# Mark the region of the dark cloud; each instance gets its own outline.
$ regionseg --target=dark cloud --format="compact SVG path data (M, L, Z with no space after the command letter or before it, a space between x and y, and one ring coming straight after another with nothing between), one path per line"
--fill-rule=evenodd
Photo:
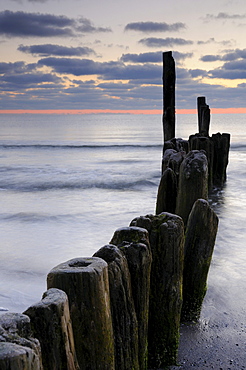
M232 20L245 19L246 17L246 13L244 14L230 14L223 12L221 12L216 15L210 14L206 14L205 19L206 21L215 20Z
M200 60L204 62L223 61L233 61L242 58L242 59L246 59L246 49L241 49L243 50L237 49L225 53L224 55L205 55L200 58Z
M75 25L75 21L64 16L58 16L47 14L31 13L27 13L20 11L14 12L6 10L7 11L0 12L0 34L8 36L26 36L24 37L33 36L45 37L50 36L70 36L74 35L73 28Z
M129 31L129 30L149 33L150 32L162 32L175 31L179 31L186 28L186 24L179 22L171 24L168 24L164 22L134 22L132 23L128 23L125 27L125 31Z
M61 81L57 76L53 74L33 73L28 73L24 74L14 74L2 76L0 78L1 84L1 88L6 89L7 86L9 90L18 89L16 90L21 90L29 88L37 88L37 86L43 88L47 87L48 86L43 84L46 83L56 83L56 84Z
M156 52L143 53L137 54L133 54L129 53L127 54L123 54L120 59L122 62L141 63L160 63L162 60L162 52L158 51Z
M120 60L123 62L142 63L161 63L162 61L162 51L158 51L156 52L150 52L137 54L133 54L127 53L129 54L123 54ZM184 59L192 57L193 53L182 53L174 51L173 54L175 60L177 61L184 60Z
M34 45L28 46L20 45L18 48L19 51L35 55L45 56L49 56L53 55L58 56L87 56L91 54L95 54L94 50L90 48L86 47L68 47L59 45L51 44L45 44L41 45Z
M36 69L36 64L27 64L21 61L22 62L13 62L15 63L8 62L10 63L2 62L0 64L0 75L3 74L21 74L30 72Z
M151 37L153 38L146 38L139 40L139 44L140 43L148 47L171 47L175 45L183 46L184 45L189 45L193 44L193 41L180 38L164 38L166 39L161 38L157 38Z
M222 67L209 71L209 77L214 78L228 79L232 80L237 79L246 79L246 65L245 60L241 59L242 60L238 60L224 63Z
M189 70L189 72L192 78L203 77L207 76L207 71L200 69L196 69L192 70Z
M76 76L93 75L97 75L104 79L116 79L127 80L131 79L135 80L144 78L153 80L157 78L161 78L162 69L161 66L150 64L146 64L141 66L131 65L126 65L120 61L118 62L96 62L92 60L87 59L67 58L44 58L39 61L38 64L47 66L52 68L56 72L62 74L71 74Z
M35 71L25 74L7 73L0 78L3 94L0 95L0 105L6 109L40 109L40 101L42 101L42 109L90 109L93 103L93 109L162 109L162 79L160 73L156 78L151 80L151 72L144 74L144 66L138 66L139 74L137 79L133 78L123 83L115 79L115 83L109 82L104 82L98 83L93 79L89 81L70 80L70 87L64 84L63 79L58 77L53 73L49 74ZM194 80L191 75L202 75L203 70L188 70L184 68L177 68L176 99L176 108L196 108L196 104L197 96L208 96L210 107L229 107L228 102L230 100L231 106L238 107L244 106L245 98L245 84L241 84L236 88L226 88L222 86L205 84L200 80ZM115 63L113 75L121 77L125 66L120 63ZM94 66L95 69L104 69L112 67L114 62L109 63L100 63ZM128 72L128 78L137 71L130 66L130 69L126 69L124 73ZM17 93L13 98L13 91ZM161 66L159 69L161 73Z
M0 12L0 34L10 37L28 37L32 36L41 37L49 37L60 36L64 37L77 35L79 31L84 33L101 32L111 31L109 29L97 28L92 25L91 21L85 18L80 18L78 22L74 19L64 16L60 16L48 14L32 13L27 13L20 11L14 12L7 10Z

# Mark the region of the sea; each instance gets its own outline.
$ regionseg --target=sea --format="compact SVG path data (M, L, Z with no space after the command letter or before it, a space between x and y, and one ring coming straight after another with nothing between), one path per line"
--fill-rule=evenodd
M160 181L163 138L162 119L161 115L103 114L87 114L83 115L69 114L0 114L0 305L0 312L22 312L31 305L39 301L46 288L46 276L53 267L72 258L92 256L97 250L109 242L116 228L128 226L135 217L155 212L157 190ZM205 298L200 321L191 327L195 339L203 344L203 353L210 353L217 336L223 338L224 355L227 356L226 343L232 341L236 351L246 350L246 324L245 320L246 302L246 114L214 114L211 118L210 134L220 132L231 133L231 142L226 182L223 188L214 190L210 196L209 202L219 217L219 228L208 280L208 290ZM176 118L176 136L185 139L197 132L197 116L193 114L178 114ZM184 339L186 329L181 330L181 351L185 348ZM185 351L180 360L185 369L185 355Z

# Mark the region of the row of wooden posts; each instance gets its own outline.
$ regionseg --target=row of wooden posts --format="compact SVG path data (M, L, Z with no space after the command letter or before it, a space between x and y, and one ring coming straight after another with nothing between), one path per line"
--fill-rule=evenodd
M59 265L50 271L47 278L47 290L44 294L41 301L31 306L22 314L6 313L0 317L0 369L79 369L98 370L158 369L176 363L179 338L179 329L181 320L196 320L199 315L203 298L206 291L206 278L217 229L217 217L205 200L198 200L191 213L185 239L183 221L181 217L165 212L158 215L148 215L134 219L129 227L119 228L114 234L110 243L101 248L91 258L75 258ZM207 244L203 254L192 255L200 243ZM184 249L187 249L188 264L184 258ZM197 218L202 213L203 219Z
M151 214L138 217L131 221L129 226L116 230L111 240L91 257L73 259L60 264L49 272L47 279L47 290L40 301L27 309L23 314L7 313L0 317L0 366L1 370L18 369L118 370L134 370L161 369L177 363L180 322L198 320L206 291L207 276L212 256L218 225L218 218L208 203L208 191L215 186L220 186L225 182L229 148L229 134L217 134L209 138L209 127L210 113L204 97L198 97L198 111L199 133L186 140L175 138L175 66L171 52L163 53L164 69L163 79L165 90L163 121L165 136L163 152L162 173L158 191L155 215Z

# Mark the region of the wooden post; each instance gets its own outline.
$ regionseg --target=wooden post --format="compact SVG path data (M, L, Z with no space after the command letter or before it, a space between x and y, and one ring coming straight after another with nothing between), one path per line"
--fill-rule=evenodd
M230 134L226 133L218 133L212 135L212 141L214 144L214 152L213 173L213 181L214 185L219 187L223 186L223 185L226 180L226 170L228 163L229 152L230 144Z
M147 229L149 233L150 243L152 254L152 260L150 290L149 323L148 345L149 347L149 369L155 369L176 364L179 339L179 333L182 297L183 261L184 227L181 217L168 213L163 213L157 216L149 215L137 218L132 221L131 225L142 227Z
M73 333L69 309L68 299L66 293L58 289L53 288L44 293L41 301L29 307L24 313L30 317L32 330L35 336L40 342L42 351L42 360L44 368L47 369L74 370L79 369L77 362L75 351Z
M164 138L164 142L169 140L175 137L175 83L176 79L175 70L175 62L171 51L163 52L163 122Z
M203 96L197 98L197 102L198 120L198 124L199 134L201 134L205 136L209 136L210 116L210 112L209 105L206 104L206 98Z
M176 209L176 214L182 217L185 225L186 226L189 214L192 208L195 201L200 198L207 200L208 196L208 164L206 155L204 151L193 150L189 152L185 159L183 161L180 168L178 191Z
M206 137L202 136L199 134L194 134L196 135L192 135L189 137L190 149L193 150L204 150L206 153L207 158L208 162L208 187L210 191L213 187L213 173L214 153L214 144L211 138L212 137Z
M108 263L111 310L115 342L115 368L120 370L139 369L138 354L138 327L131 286L131 279L126 258L123 253L117 246L110 244L99 249L94 255L94 257L100 257Z
M30 318L26 315L18 313L7 313L0 316L0 369L3 370L14 369L23 370L27 369L34 370L43 370L40 342L36 339L32 338L31 333Z
M185 255L184 266L183 289L182 321L190 321L197 320L199 317L203 300L206 293L207 283L207 277L212 257L218 225L218 217L208 204L208 202L203 199L198 199L195 203L189 217L187 226L184 251Z
M119 249L123 252L127 259L131 278L132 293L138 322L139 355L139 368L142 370L147 369L148 347L148 324L149 304L150 282L150 274L152 259L152 255L150 249L148 232L144 229L136 227L120 228L115 232L111 242L118 246Z
M156 213L157 215L163 212L166 212L175 213L176 204L177 190L177 179L176 175L172 169L170 168L166 168L161 178L160 183L158 189L157 199L156 206Z
M75 258L59 265L51 270L47 277L47 288L57 288L62 290L66 293L68 297L73 330L76 353L79 365L81 369L90 369L115 370L114 359L114 346L112 322L110 307L109 287L108 276L108 267L106 262L100 258L92 257L90 258Z

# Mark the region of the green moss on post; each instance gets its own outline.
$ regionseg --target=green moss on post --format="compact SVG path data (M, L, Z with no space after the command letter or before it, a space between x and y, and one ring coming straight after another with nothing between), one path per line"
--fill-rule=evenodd
M68 299L66 293L58 289L53 288L44 293L41 301L29 307L24 313L30 317L32 330L35 336L40 342L42 351L42 361L45 369L75 370L79 369L77 362L75 351L73 333L69 309Z
M111 308L115 343L115 368L121 370L126 370L130 369L139 370L138 354L138 324L133 300L131 284L131 279L126 258L117 246L109 244L99 249L94 255L95 257L99 257L105 260L108 264Z
M110 307L108 272L108 267L106 262L100 258L93 257L89 258L75 258L59 265L51 270L47 278L47 284L48 288L57 288L62 290L66 293L68 297L74 337L76 353L79 365L81 369L89 369L112 370L115 368L114 361L114 346L112 322Z
M200 198L208 200L208 163L206 155L204 151L192 150L188 154L181 164L180 170L177 201L175 213L183 218L184 224L186 226L189 215L195 201Z
M148 347L148 324L149 304L150 282L150 274L152 258L149 243L148 231L144 229L136 227L129 227L123 228L117 230L114 235L111 242L114 242L127 258L131 279L132 292L138 323L139 357L139 368L142 370L147 369Z
M168 213L163 213L157 216L149 215L137 218L132 221L132 225L146 228L149 233L150 244L152 253L152 261L150 285L149 327L148 339L149 351L149 368L154 369L176 364L179 339L180 318L182 301L183 252L184 234L184 227L182 219L178 216Z
M218 217L205 200L199 198L195 203L190 214L188 221L185 240L185 259L184 266L183 289L182 321L190 321L197 320L199 317L203 301L207 288L207 277L211 261L218 227Z

